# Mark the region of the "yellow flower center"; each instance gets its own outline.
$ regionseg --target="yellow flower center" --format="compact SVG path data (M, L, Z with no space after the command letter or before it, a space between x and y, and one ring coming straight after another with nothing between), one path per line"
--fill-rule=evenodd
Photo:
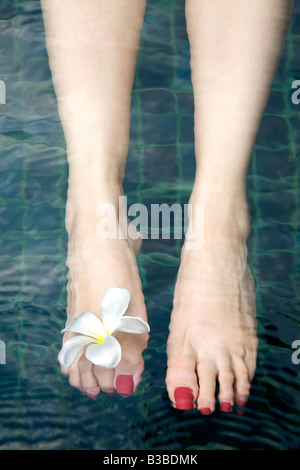
M100 335L99 332L95 332L93 333L95 338L96 338L98 344L101 344L104 340L106 336L106 334L104 334Z

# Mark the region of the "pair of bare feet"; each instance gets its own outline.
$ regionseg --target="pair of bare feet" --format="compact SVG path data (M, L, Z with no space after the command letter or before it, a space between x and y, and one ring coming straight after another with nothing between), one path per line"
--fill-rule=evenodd
M256 138L281 53L293 6L293 0L209 1L185 0L184 5L189 46L194 105L194 145L196 164L195 182L190 201L192 206L204 204L204 244L200 250L188 250L184 243L175 291L167 349L167 388L171 402L178 409L196 408L207 414L215 410L217 390L221 409L228 412L234 404L242 405L246 403L255 369L257 347L254 282L247 261L246 241L250 227L245 191L245 181ZM131 239L99 239L97 232L99 206L108 203L118 208L130 139L131 101L137 57L146 7L146 0L124 0L120 2L108 2L104 0L42 0L49 64L58 101L58 109L65 136L69 168L69 182L66 219L69 241L67 262L69 269L67 324L86 310L100 316L100 303L110 287L127 288L132 296L127 315L140 317L147 321L146 310L136 259L141 244ZM118 332L118 339L121 344L122 358L115 369L103 369L88 362L82 353L67 371L71 384L93 397L104 392L128 395L136 392L144 367L142 353L147 345L147 334L136 335ZM147 42L155 30L151 27L147 33ZM72 334L67 331L64 341ZM160 325L151 325L152 331Z
M209 1L185 0L186 27L190 46L190 60L194 102L194 146L196 162L195 182L190 201L192 206L204 204L204 244L200 250L188 250L184 243L175 291L167 349L167 388L171 402L176 408L187 409L195 407L207 414L215 410L217 390L221 409L228 412L235 403L241 406L246 403L255 369L257 347L254 282L247 261L246 241L250 227L245 191L245 180L256 138L279 60L293 5L293 0ZM146 310L136 259L141 244L131 239L99 239L97 232L99 206L108 203L118 208L130 139L131 101L137 57L146 7L146 0L124 0L120 2L68 0L42 0L49 64L58 101L58 109L65 135L69 168L69 182L66 219L69 241L67 262L69 269L67 325L85 310L100 316L100 304L109 287L127 288L132 297L126 315L142 317L147 322ZM147 334L136 335L118 332L118 339L121 344L122 357L115 369L103 369L88 362L82 353L67 371L71 384L93 397L103 392L130 395L136 391L144 368L142 353L147 345ZM146 39L151 41L152 26ZM72 334L67 331L64 341ZM153 331L158 325L151 325Z
M229 191L225 194L210 191L200 184L195 184L190 202L192 208L199 203L204 204L204 244L200 250L186 250L186 242L182 249L181 263L175 288L173 310L171 316L169 337L167 343L167 368L166 385L171 403L178 409L189 409L198 408L202 414L210 414L216 409L216 387L218 383L218 400L222 411L229 412L235 403L241 412L247 401L251 382L255 372L257 345L254 282L247 261L246 241L250 226L246 199L244 190ZM86 188L70 184L66 209L66 226L69 238L67 264L69 268L67 324L84 311L89 310L100 317L100 303L106 291L113 286L127 288L132 297L126 314L148 320L136 258L141 246L141 240L125 239L99 239L95 231L100 218L96 217L95 204L90 198L80 198L87 190L98 204L110 202L118 209L118 197L123 194L121 185L103 181L103 185ZM91 398L96 398L100 392L128 396L134 394L141 380L144 364L142 354L147 346L148 334L136 335L117 331L116 336L122 346L122 357L115 369L106 369L90 363L82 352L68 370L62 367L62 372L68 374L71 385L86 393ZM64 336L64 342L75 334L67 332Z

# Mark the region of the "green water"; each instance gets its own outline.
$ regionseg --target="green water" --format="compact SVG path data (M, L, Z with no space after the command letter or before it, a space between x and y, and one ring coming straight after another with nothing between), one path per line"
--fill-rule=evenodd
M6 364L0 365L1 385L0 412L0 449L7 449L294 449L300 444L299 381L300 365L291 363L292 341L300 338L299 309L300 277L299 254L300 237L299 186L300 179L299 134L300 106L291 104L291 83L300 77L300 6L296 4L290 29L257 140L248 176L248 196L252 219L252 231L249 240L249 261L256 283L259 343L258 363L250 400L245 415L215 413L210 417L201 416L197 411L178 412L170 406L164 383L166 363L165 347L181 245L180 240L145 240L138 258L151 328L151 338L145 355L145 373L136 395L126 400L119 396L110 397L102 393L95 402L69 386L67 379L61 375L56 358L60 348L60 331L65 323L66 293L66 236L64 218L67 183L65 143L59 119L44 40L44 31L39 1L14 1L0 3L0 77L7 85L7 104L0 107L1 130L0 151L0 300L1 309L0 339L6 343L7 353ZM193 102L189 63L189 46L186 33L183 1L149 0L146 12L132 98L131 140L126 174L125 189L129 203L186 203L192 188L195 167L193 140Z

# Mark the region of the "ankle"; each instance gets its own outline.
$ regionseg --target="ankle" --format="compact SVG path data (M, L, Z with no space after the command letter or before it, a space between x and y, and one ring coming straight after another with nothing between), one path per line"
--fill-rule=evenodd
M66 205L66 226L67 230L73 226L84 226L87 228L90 223L95 223L102 205L103 209L107 205L111 206L115 211L117 217L119 213L119 209L120 197L124 195L124 193L121 182L112 177L108 178L103 175L94 176L88 179L84 176L81 178L74 176L69 178L68 195Z
M142 238L139 232L130 222L127 215L127 209L123 199L124 193L123 188L120 182L109 182L99 179L96 186L86 184L86 181L78 182L78 186L69 185L66 207L65 224L68 235L74 237L87 239L91 242L91 237L99 240L116 239L127 240L129 247L137 254L141 248ZM99 235L99 230L103 234Z
M191 195L189 202L193 208L196 204L202 204L204 213L204 239L223 237L230 238L235 237L244 241L248 238L250 231L250 219L249 208L245 191L243 188L223 187L207 187L195 187Z

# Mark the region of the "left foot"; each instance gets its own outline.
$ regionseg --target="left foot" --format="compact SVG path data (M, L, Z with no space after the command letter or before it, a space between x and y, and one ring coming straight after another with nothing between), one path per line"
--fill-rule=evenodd
M141 246L141 239L127 237L123 239L118 237L103 239L97 235L97 228L100 219L97 215L97 209L103 204L108 204L115 209L116 219L116 233L119 234L119 197L124 195L120 185L112 182L109 184L99 178L95 181L91 175L85 177L83 168L83 179L69 180L68 197L66 208L66 227L68 234L68 287L67 324L69 324L84 311L90 311L100 318L100 305L106 292L111 288L116 287L126 288L131 294L131 300L125 315L136 316L147 322L146 308L136 258ZM136 390L141 380L144 367L144 362L142 354L147 345L149 333L133 334L118 331L114 335L122 347L122 358L115 368L105 368L99 365L92 364L86 357L83 348L67 370L62 364L62 372L69 375L69 380L71 385L88 394L89 398L95 398L101 391L112 394L116 391L124 396L132 395ZM63 342L78 335L67 331L64 335Z
M215 410L215 388L218 380L220 409L228 413L236 402L241 413L248 399L250 384L255 372L257 346L254 281L247 262L247 254L246 239L249 233L248 207L244 193L236 194L232 198L208 196L194 190L190 202L194 209L196 202L204 203L204 246L197 250L187 250L187 240L183 245L181 262L174 294L174 302L170 325L170 333L167 344L168 364L166 383L171 402L179 409L191 409L196 407L204 414L209 414Z

